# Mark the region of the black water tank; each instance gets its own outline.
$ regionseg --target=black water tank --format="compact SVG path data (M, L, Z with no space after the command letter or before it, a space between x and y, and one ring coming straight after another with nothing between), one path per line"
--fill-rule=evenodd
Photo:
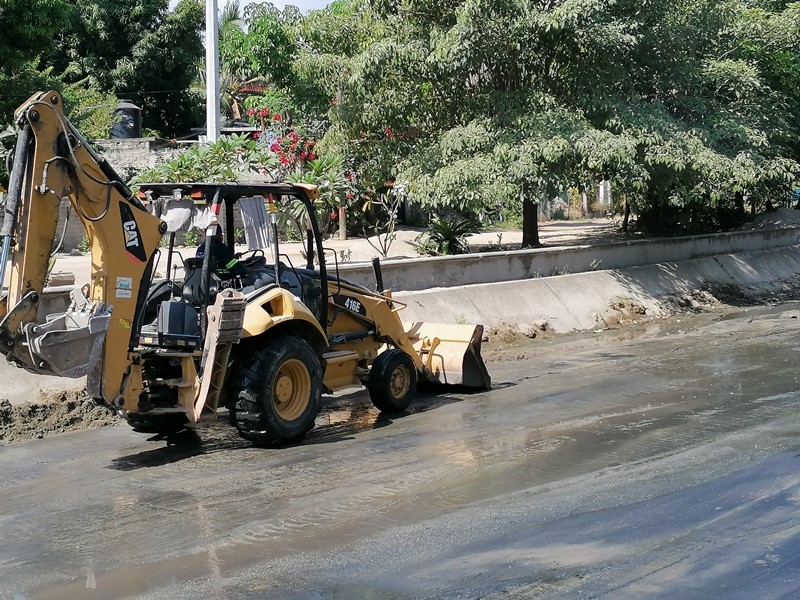
M128 100L123 99L118 101L114 114L116 121L112 127L110 137L113 139L120 139L137 138L141 137L142 128L141 113L141 109Z

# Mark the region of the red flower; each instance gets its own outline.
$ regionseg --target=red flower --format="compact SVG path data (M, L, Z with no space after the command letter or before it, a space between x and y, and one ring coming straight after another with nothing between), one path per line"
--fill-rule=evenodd
M348 172L346 176L348 180L353 181L354 175L352 172Z
M306 159L308 155L306 151L302 151L299 156L300 156L301 159Z
M309 160L314 160L316 157L314 152L312 150L308 155Z
M385 184L387 187L391 187L393 186L393 182L391 181L386 181Z
M282 155L280 158L280 160L281 164L285 165L289 163L289 160L286 155Z
M260 137L260 133L258 132L254 132L253 135L253 139L256 140Z
M337 103L337 101L335 97L331 99L331 103L332 105L336 105Z
M270 114L270 112L267 108L263 109L259 112L259 116L263 118L264 117L268 117Z
M351 192L347 192L346 194L346 198L349 200L351 200L353 198L353 194Z
M276 113L273 118L274 118L275 121L281 121L282 119L282 115L278 113Z
M338 211L332 211L330 214L330 218L333 219L338 219Z
M391 128L390 127L386 127L385 130L385 134L390 138L394 136L394 134Z
M248 116L252 116L255 115L256 111L255 109L251 108L249 109L247 109L246 113Z
M297 142L298 142L300 138L298 134L294 131L291 131L288 135L288 136L292 141Z
M360 137L362 138L366 137L366 132L364 131L360 131Z
M269 149L274 152L278 152L281 148L279 144L277 142L273 142L270 146Z

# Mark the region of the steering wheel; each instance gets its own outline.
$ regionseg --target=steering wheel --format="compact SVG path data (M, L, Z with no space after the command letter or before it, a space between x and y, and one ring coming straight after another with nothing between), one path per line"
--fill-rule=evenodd
M247 267L251 268L257 266L266 262L264 251L260 249L256 249L249 252L250 256L242 260L243 264Z

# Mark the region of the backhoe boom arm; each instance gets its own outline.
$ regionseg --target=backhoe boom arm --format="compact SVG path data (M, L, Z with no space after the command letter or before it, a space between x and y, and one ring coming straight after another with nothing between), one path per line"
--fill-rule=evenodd
M4 215L0 279L7 288L0 297L0 349L12 363L35 372L75 377L86 375L90 395L111 403L123 393L133 356L131 351L137 337L142 306L151 276L152 260L165 227L159 219L149 214L107 163L98 156L64 115L61 96L55 91L35 94L16 110L15 117L21 131L10 176L9 196ZM88 298L78 288L72 292L70 308L63 314L41 315L37 309L45 284L62 198L67 198L86 231L91 253L91 277Z

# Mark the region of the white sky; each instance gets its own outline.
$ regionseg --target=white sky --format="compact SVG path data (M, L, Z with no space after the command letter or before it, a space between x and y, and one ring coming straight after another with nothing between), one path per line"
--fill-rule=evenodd
M321 9L328 5L330 0L288 0L288 2L284 0L272 0L272 3L277 7L281 9L287 4L294 5L298 7L304 14L311 10ZM243 8L248 4L258 0L241 0L240 7ZM169 5L171 9L177 5L178 0L170 0ZM217 0L220 11L225 4L225 0Z

